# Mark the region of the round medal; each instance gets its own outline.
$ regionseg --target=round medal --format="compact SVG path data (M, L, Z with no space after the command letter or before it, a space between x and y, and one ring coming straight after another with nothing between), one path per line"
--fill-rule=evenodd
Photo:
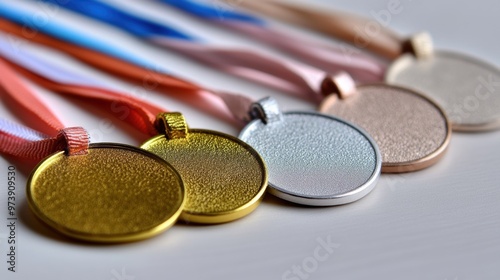
M454 130L461 131L480 131L500 128L500 71L495 67L475 59L459 54L449 52L437 51L427 57L418 58L410 54L403 55L393 63L387 72L386 77L387 82L415 89L424 93L443 107L447 114Z
M267 186L267 170L266 165L258 153L251 147L237 138L219 132L197 129L188 129L181 114L175 113L166 113L159 116L159 120L165 129L167 135L160 135L149 140L143 144L142 148L158 155L172 164L181 175L186 187L186 203L181 218L188 222L203 223L217 223L228 222L245 216L254 210L259 204Z
M31 208L41 220L63 234L86 241L103 242L123 242L144 239L160 233L174 224L181 212L184 202L184 186L178 173L168 163L156 156L143 150L127 145L105 143L91 144L87 155L68 156L63 152L56 153L42 161L30 176L27 185L27 197Z
M329 116L311 112L291 112L282 114L273 99L265 99L255 104L255 114L261 117L249 123L241 133L239 137L252 146L260 153L268 164L270 192L276 196L295 203L316 206L328 206L349 203L357 200L368 194L375 186L380 173L381 165L381 158L376 144L370 137L357 127L345 121Z
M450 140L451 134L451 129L444 112L433 102L427 98L411 90L404 88L383 84L360 85L356 89L356 93L345 98L335 94L329 95L323 102L320 108L321 112L339 117L356 124L367 131L374 139L380 150L382 158L382 172L402 172L415 171L430 166L443 156Z

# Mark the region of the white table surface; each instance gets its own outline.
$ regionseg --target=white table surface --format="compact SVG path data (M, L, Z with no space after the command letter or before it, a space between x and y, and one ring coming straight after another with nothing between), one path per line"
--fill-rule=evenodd
M268 194L254 214L235 222L216 226L176 225L165 233L148 240L127 244L103 246L72 242L49 229L38 221L26 206L24 187L29 170L18 162L0 156L0 279L146 280L161 279L434 279L439 280L500 279L500 131L480 134L454 133L448 153L441 162L429 169L404 175L384 175L373 192L358 202L349 205L327 208L307 208L285 203ZM401 0L403 10L391 18L390 26L402 34L408 35L421 30L428 30L434 37L436 48L465 52L500 66L499 1ZM143 43L115 29L58 9L48 9L36 2L23 0L8 2L31 9L34 16L66 22L94 33L106 40L118 42L179 76L209 87L234 91L256 98L274 96L285 110L314 110L313 105L274 90L216 72L174 54ZM139 145L144 138L128 127L116 122L112 129L104 125L111 117L82 104L71 102L44 90L36 88L67 126L83 125L91 132L94 141L120 142ZM147 91L136 85L125 83L50 51L36 47L59 63L96 77L126 92L144 97L170 109L183 112L191 127L207 128L237 135L239 129L155 91ZM160 20L175 21L223 45L247 46L275 53L263 45L253 43L237 35L208 26L156 4L136 0L121 4ZM7 169L10 164L16 166L18 191L17 264L15 273L7 271ZM340 8L369 16L371 11L385 10L390 0L310 1L303 3ZM0 116L14 120L15 116L1 103ZM19 48L34 48L28 42L13 41ZM321 247L326 242L334 243L328 251ZM299 268L303 274L293 274ZM126 2L115 0L105 0L111 2Z

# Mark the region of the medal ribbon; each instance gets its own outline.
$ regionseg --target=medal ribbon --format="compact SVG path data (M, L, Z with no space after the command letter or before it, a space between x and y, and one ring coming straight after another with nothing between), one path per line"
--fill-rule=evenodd
M189 102L210 113L223 118L232 123L239 125L249 120L247 109L254 102L245 96L224 92L206 89L193 83L174 77L164 72L157 72L152 64L149 68L138 62L139 59L135 59L135 55L129 52L116 52L120 47L106 44L106 48L102 47L103 43L96 39L76 31L65 28L53 23L38 23L24 19L30 18L28 12L12 8L0 2L0 15L8 20L0 19L0 30L62 51L76 58L93 66L118 76L144 85L148 87L154 87ZM35 32L26 33L26 27L32 28ZM41 31L52 35L41 34Z
M32 81L47 89L58 93L71 95L78 98L93 102L102 107L108 108L125 106L128 108L126 116L124 120L143 133L151 136L157 134L156 130L153 125L157 114L166 110L134 97L98 87L92 86L100 83L91 79L71 72L56 66L47 61L21 49L16 49L4 38L0 35L0 57L3 57L16 71ZM118 114L123 115L121 111Z
M394 60L407 50L406 40L390 30L384 24L377 21L348 13L334 10L325 11L292 4L282 1L269 0L267 1L238 1L239 5L248 9L271 17L280 20L297 25L312 29L337 39L343 40L363 49L365 48L387 59Z
M156 44L181 53L196 60L225 72L270 86L285 91L315 99L320 100L323 94L330 94L329 89L324 86L325 80L331 79L330 75L322 70L296 62L267 55L249 50L224 48L212 46L204 41L165 24L160 24L147 19L127 12L106 3L94 0L84 1L71 1L43 0L47 2L59 5L74 12L80 13L122 29L134 35Z
M263 19L253 15L234 10L230 3L226 5L220 4L206 3L190 0L156 0L169 5L192 15L233 30L241 34L245 34L256 39L264 42L278 49L288 53L312 65L329 73L335 73L341 71L347 71L355 80L366 82L378 81L383 80L386 66L369 56L359 52L358 50L345 46L341 46L335 47L330 45L308 40L289 34L283 30L277 29ZM266 1L239 1L232 6L265 6ZM312 19L307 19L311 22L317 22L316 18Z
M64 150L70 155L79 155L87 153L89 141L88 135L84 129L80 127L70 127L66 128L59 120L42 102L36 95L4 60L0 57L0 94L17 111L28 112L22 116L30 117L29 121L33 127L36 127L46 135L23 126L12 123L5 120L0 121L0 152L22 158L40 159L58 151Z
M166 110L139 99L109 90L92 86L95 82L88 78L72 73L21 49L15 49L0 35L0 71L4 74L0 80L0 84L4 94L15 101L16 109L29 112L30 121L37 120L42 124L38 126L44 128L50 134L58 133L57 137L46 139L44 135L28 128L14 124L4 120L0 121L0 134L1 152L20 157L29 157L38 159L65 148L69 149L71 155L81 153L71 153L84 144L75 141L74 129L61 129L62 124L17 75L20 74L47 89L66 96L76 97L81 100L90 101L103 108L126 108L126 115L123 110L114 113L119 114L124 121L149 137L158 134L155 124L157 114ZM85 151L88 147L88 137L86 133L80 137L86 141ZM66 148L62 137L71 138ZM75 81L82 81L76 85Z

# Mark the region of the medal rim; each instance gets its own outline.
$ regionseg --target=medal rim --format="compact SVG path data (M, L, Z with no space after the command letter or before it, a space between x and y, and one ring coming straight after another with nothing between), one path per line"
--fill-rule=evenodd
M430 58L431 60L433 56L438 56L451 58L487 69L488 71L495 72L500 76L500 69L494 65L475 57L465 54L453 51L445 50L436 50ZM392 62L386 71L384 81L389 84L393 85L406 86L399 83L395 77L404 69L410 65L412 65L416 59L414 55L407 53L405 53ZM495 118L490 118L492 120L481 123L473 124L450 122L453 131L462 132L483 132L492 131L500 129L500 114ZM422 92L426 97L432 100L437 104L441 106L437 100L432 96Z
M235 209L216 213L209 213L191 212L184 209L180 215L180 219L188 223L209 224L216 224L230 222L245 217L254 211L260 204L268 187L269 177L267 165L265 161L259 153L252 147L240 139L228 134L216 131L204 129L188 129L187 139L190 134L197 133L209 134L224 138L234 142L241 146L253 156L259 164L262 175L260 188L256 195L249 201ZM160 134L146 141L141 145L141 149L145 149L147 151L148 146L159 140L166 141L171 141L164 136L166 135ZM189 192L186 188L186 200L189 200Z
M354 202L369 194L375 187L381 175L381 155L377 144L367 132L358 126L340 118L316 112L297 111L282 112L284 121L288 115L302 115L326 118L346 125L357 131L364 137L365 137L374 151L375 157L375 167L373 172L364 184L346 193L336 195L322 196L302 195L288 191L282 187L278 187L269 181L269 185L268 189L271 194L282 199L298 204L310 206L333 206L346 204ZM241 131L238 137L244 141L246 140L242 137L256 125L263 122L259 119L254 119L245 126Z
M186 194L184 184L180 175L176 169L168 162L152 153L136 147L124 144L102 142L104 143L93 143L89 145L89 150L94 149L120 149L142 154L151 158L170 169L176 178L181 190L181 197L179 205L172 215L162 222L155 226L132 233L116 234L95 234L87 233L71 229L51 219L45 215L43 210L38 206L33 196L32 185L35 181L35 177L48 166L53 164L61 156L67 156L64 151L57 152L41 160L33 170L28 179L26 185L26 196L29 207L33 212L37 218L54 230L67 236L81 241L101 243L120 243L137 241L153 237L167 230L176 223L180 215L185 204ZM85 155L76 155L79 156L87 156Z
M443 141L437 149L423 158L404 162L392 163L387 163L382 161L382 173L403 173L417 171L427 168L437 163L447 152L451 139L452 131L452 127L445 111L437 102L416 90L397 85L382 83L369 83L357 86L358 89L370 87L388 87L408 92L420 97L436 108L445 122L446 130L446 136ZM325 111L340 99L337 95L331 94L324 99L321 103L318 110L322 113L327 114Z

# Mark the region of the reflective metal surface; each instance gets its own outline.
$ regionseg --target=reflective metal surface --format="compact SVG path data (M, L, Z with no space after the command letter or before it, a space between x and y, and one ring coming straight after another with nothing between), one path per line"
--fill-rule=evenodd
M445 114L440 107L427 98L413 91L400 87L384 84L358 85L356 93L342 100L337 94L330 94L323 102L320 108L320 112L339 117L358 125L369 133L379 146L382 158L382 172L389 172L394 173L414 171L427 167L433 164L444 155L451 136L451 130Z
M267 187L267 168L259 154L251 147L242 141L229 135L209 130L189 129L185 137L170 139L163 135L152 138L142 145L143 148L158 155L173 165L180 173L186 188L186 203L181 218L188 222L203 223L217 223L228 222L245 216L252 212L259 204Z
M300 204L318 206L326 206L344 204L358 200L370 192L375 185L380 173L381 165L381 159L376 145L373 140L358 128L342 120L322 114L303 112L282 113L282 120L266 124L262 120L257 119L248 124L238 137L251 145L260 153L267 163L269 172L269 187L271 193L283 199Z
M44 222L63 234L82 240L98 242L121 242L138 240L153 236L165 230L175 223L181 212L184 202L184 188L179 174L167 163L158 157L141 149L124 145L103 143L101 144L91 144L87 155L67 156L62 152L57 153L42 161L29 178L27 185L27 195L30 206L36 215Z
M473 58L459 54L439 51L427 58L417 59L410 54L404 55L395 61L387 72L386 79L388 83L400 85L415 89L436 101L446 112L454 130L461 131L482 131L500 128L500 71L495 67Z

